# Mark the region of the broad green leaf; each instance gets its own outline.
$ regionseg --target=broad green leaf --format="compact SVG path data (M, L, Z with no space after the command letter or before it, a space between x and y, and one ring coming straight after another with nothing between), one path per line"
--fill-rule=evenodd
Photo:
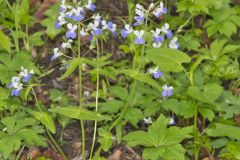
M214 126L215 127L210 127L205 130L205 131L209 136L216 137L223 137L225 136L230 138L237 139L239 140L240 138L240 127L233 126L219 123L215 123Z
M161 160L176 160L176 156L177 158L177 160L185 160L185 149L179 144L178 144L173 146L174 145L164 147L152 148L148 148L144 149L143 153L143 157L144 159L153 160L159 159L160 156Z
M167 48L153 48L155 49L150 49L145 52L147 52L147 56L152 62L158 66L159 66L160 70L166 72L180 72L184 70L184 68L182 65L182 63L189 63L191 60L191 58L186 54L178 50L171 49Z
M12 46L10 39L9 40L8 36L5 35L4 32L3 33L0 29L0 46L9 53L13 52L11 50L11 44Z
M49 130L54 134L56 133L56 129L54 123L54 122L51 116L44 112L40 112L32 111L31 114L38 120Z
M153 146L154 142L154 140L150 138L148 134L146 132L140 131L134 131L136 132L131 132L122 139L126 141L127 141L129 146L133 146L140 145L147 147L149 147Z
M146 147L143 152L143 157L146 159L156 160L157 159L175 160L177 156L179 158L177 159L182 159L184 160L184 154L185 150L180 143L182 141L186 138L191 138L190 134L191 134L193 130L193 126L183 128L173 127L168 128L169 120L165 116L161 115L160 116L148 129L148 132L140 131L131 132L123 138L131 146L141 145L145 147Z
M202 102L207 103L214 104L214 101L221 95L223 90L222 87L217 84L213 83L215 84L209 84L205 85L204 89L202 92L199 88L195 87L189 87L187 92L189 96Z
M83 120L109 120L111 119L107 116L104 116L96 112L91 111L84 109L79 109L79 107L77 106L69 106L67 107L62 107L58 108L50 109L51 112L57 113L68 117L71 118Z

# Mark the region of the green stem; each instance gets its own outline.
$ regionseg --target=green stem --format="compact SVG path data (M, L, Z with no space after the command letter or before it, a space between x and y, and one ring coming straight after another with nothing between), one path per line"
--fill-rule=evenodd
M194 150L195 160L198 160L198 147L197 143L198 139L198 109L197 105L195 105L194 120Z
M97 121L95 121L94 124L94 131L92 143L90 155L90 160L92 159L93 152L95 144L96 137L97 127ZM95 107L96 112L98 111L98 107L99 91L99 73L97 73L97 77L96 92ZM97 60L99 60L100 55L99 48L98 39L97 41ZM97 67L97 70L99 70L99 67Z
M81 66L78 67L79 73L79 110L82 110L83 108L83 84L82 71ZM80 120L81 129L82 135L81 133L82 137L81 135L82 141L82 156L83 160L86 160L85 149L85 134L84 121L82 120ZM81 44L80 40L81 40L80 34L78 34L78 58L81 58L81 49L80 51ZM79 22L78 27L78 33L80 33L80 28L81 26Z
M50 139L60 154L63 156L65 160L69 160L68 159L62 150L59 146L58 144L52 136L48 129L46 128L47 133ZM40 112L41 110L42 112L42 109L40 105L35 92L33 88L31 86L31 89L33 93L37 106Z
M19 0L17 0L17 3L14 11L15 23L15 40L16 38L15 42L15 46L18 53L20 51L19 47L19 43L18 38L19 40L19 36L18 33L19 35L18 30L19 25L18 14L19 4Z

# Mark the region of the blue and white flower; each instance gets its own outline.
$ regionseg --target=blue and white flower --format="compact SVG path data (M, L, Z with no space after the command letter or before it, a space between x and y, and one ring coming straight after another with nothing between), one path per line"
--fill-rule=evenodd
M80 31L80 36L84 37L88 35L89 35L89 34L85 28L82 28Z
M58 29L63 25L67 23L65 20L65 14L64 13L60 13L60 14L57 19L57 21L55 25L55 28Z
M132 25L137 26L143 24L145 19L145 15L146 9L145 11L144 7L139 4L137 4L135 10L135 14L137 15L133 18L137 21Z
M114 23L110 21L111 22L107 22L104 20L102 20L102 29L105 30L106 29L110 31L114 34L116 33L116 24L114 24Z
M97 8L96 7L94 3L93 4L92 0L88 0L88 2L86 6L85 7L90 10L93 11Z
M61 47L65 49L66 48L71 48L71 45L73 41L74 40L70 39L66 42L63 42L61 45Z
M160 18L162 15L167 13L167 8L165 7L164 6L163 2L160 2L160 6L153 11L153 14L158 18Z
M77 28L77 25L73 25L70 23L67 24L68 31L66 33L66 37L68 38L75 39L77 36L76 32L75 32Z
M156 68L152 69L149 70L149 73L156 79L157 79L163 76L163 74L159 69L157 66Z
M88 30L92 30L91 33L92 35L96 36L102 34L103 31L102 30L100 27L100 22L95 20L93 23L89 23L88 27L87 28Z
M125 25L125 30L124 28L121 32L122 37L125 38L131 33L134 31L132 27L128 24Z
M54 48L54 52L51 58L51 61L53 61L60 56L64 54L60 52L59 49L60 48Z
M180 45L177 41L178 41L177 37L175 37L170 41L169 48L173 49L177 49L181 46Z
M23 84L21 82L20 84L20 79L22 78L18 77L12 77L11 82L8 87L10 88L14 88L13 89L11 92L11 96L18 96L19 95L21 90L22 90L23 86L22 88Z
M101 23L102 19L100 15L99 16L99 12L98 14L92 16L92 17L94 21L99 21L97 22Z
M34 72L33 70L28 71L28 69L25 69L22 65L21 69L21 73L20 71L19 76L22 78L22 82L26 82L33 76Z
M9 88L16 88L20 82L20 77L18 77L14 76L13 78L12 76L11 82L8 87Z
M176 123L174 119L175 118L169 117L169 121L170 119L169 124L170 125L175 125Z
M169 30L169 24L167 23L165 23L163 27L162 25L161 31L162 29L162 33L163 31L166 35L169 40L171 38L173 34L171 30Z
M134 33L136 37L134 41L135 44L145 44L145 39L143 38L145 31L143 30L137 31L139 30L135 30Z
M158 48L161 47L162 43L164 40L164 38L161 34L161 29L157 28L154 32L154 30L150 31L152 32L154 41L153 46L154 48Z
M152 120L151 117L147 117L149 118L143 118L144 123L147 124L152 124Z
M85 11L82 7L78 7L75 9L74 7L72 11L73 12L73 16L72 17L73 21L82 21L84 19Z
M174 87L165 85L161 88L163 89L162 94L163 97L169 97L173 95L173 88Z
M73 9L73 8L69 10L71 11L66 12L66 18L72 19L72 18L74 14Z

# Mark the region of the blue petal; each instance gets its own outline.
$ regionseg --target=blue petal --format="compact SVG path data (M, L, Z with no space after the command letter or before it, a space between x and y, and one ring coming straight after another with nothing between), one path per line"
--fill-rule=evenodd
M123 38L127 38L128 34L126 30L124 28L121 32L121 34Z
M29 76L23 77L22 82L27 82L32 76L32 74L27 75Z
M89 10L94 11L96 8L95 4L91 4L89 8Z
M82 21L84 19L84 15L80 14L81 15L75 15L72 17L73 21Z
M8 88L13 88L13 84L11 82L8 86Z

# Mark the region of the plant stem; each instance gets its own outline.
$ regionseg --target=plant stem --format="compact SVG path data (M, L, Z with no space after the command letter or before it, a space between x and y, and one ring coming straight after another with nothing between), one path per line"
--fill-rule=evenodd
M58 151L64 158L65 160L69 160L68 159L62 150L59 146L58 144L52 136L48 129L46 128L47 133L50 139ZM42 109L40 105L35 92L32 86L31 89L33 93L35 100L35 101L40 112L42 111Z
M194 150L195 160L198 160L198 148L197 144L198 138L198 109L197 105L195 105L194 120Z
M82 83L83 85L82 71L81 66L78 67L79 73L79 110L81 111L83 108L83 87ZM82 156L83 160L86 160L85 149L85 134L84 121L82 120L80 120L81 129L82 137L81 135L82 141ZM81 40L80 34L78 34L78 58L81 58L81 49L80 51L81 44L80 40ZM81 26L79 22L78 27L78 33L80 33L80 28Z
M97 126L97 120L95 120L94 125L94 131L92 143L90 155L90 160L92 159L92 156L94 148L96 138ZM99 73L97 73L97 77L96 92L95 107L96 112L98 111L98 107L99 91ZM96 41L97 45L97 59L98 61L100 56L99 47L98 40L96 40L97 42ZM97 67L97 70L99 70L99 67Z
M15 39L15 46L18 53L20 51L19 47L19 43L18 38L19 38L18 33L19 22L18 17L19 1L20 0L17 0L17 4L16 4L14 12L15 22L15 37L16 41Z

